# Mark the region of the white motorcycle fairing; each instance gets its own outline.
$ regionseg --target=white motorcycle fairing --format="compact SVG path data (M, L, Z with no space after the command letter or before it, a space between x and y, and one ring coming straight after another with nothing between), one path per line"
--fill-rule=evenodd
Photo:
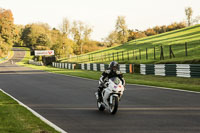
M109 79L109 81L105 84L108 84L108 86L103 90L101 94L103 99L103 101L101 102L98 101L98 93L96 93L97 103L98 109L102 111L106 108L106 109L110 111L111 114L115 114L117 111L118 107L118 103L120 100L123 94L124 90L124 86L122 85L122 81L117 77L116 77Z

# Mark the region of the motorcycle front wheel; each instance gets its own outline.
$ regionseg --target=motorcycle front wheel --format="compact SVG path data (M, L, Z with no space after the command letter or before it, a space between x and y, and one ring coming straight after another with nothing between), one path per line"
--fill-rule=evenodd
M119 103L118 97L114 96L112 102L112 104L110 106L110 112L111 114L115 114L117 112L118 108L118 101Z

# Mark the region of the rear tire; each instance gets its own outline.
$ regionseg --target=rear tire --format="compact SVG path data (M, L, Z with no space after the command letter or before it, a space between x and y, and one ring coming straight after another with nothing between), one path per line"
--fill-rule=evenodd
M112 114L116 114L116 113L118 109L118 101L119 103L118 97L114 96L113 98L112 105L110 105L110 113Z
M97 101L97 106L99 111L104 111L105 109L105 108L101 103L101 101L100 103L98 99Z

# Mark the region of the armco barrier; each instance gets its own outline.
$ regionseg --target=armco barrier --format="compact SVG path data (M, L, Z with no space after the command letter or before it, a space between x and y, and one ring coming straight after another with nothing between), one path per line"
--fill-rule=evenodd
M29 64L31 64L39 66L43 66L44 64L40 61L29 60Z
M140 73L144 75L150 74L155 75L165 76L169 76L186 77L200 77L200 64L154 64L156 65L152 64L141 64L140 67Z

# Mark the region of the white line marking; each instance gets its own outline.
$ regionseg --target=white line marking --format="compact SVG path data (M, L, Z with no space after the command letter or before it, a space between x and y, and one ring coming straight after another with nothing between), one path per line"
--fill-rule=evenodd
M163 87L153 86L147 85L133 84L126 84L131 86L135 85L136 86L151 87L152 87L160 89L164 89L168 90L179 91L184 92L195 93L200 94L200 92L191 91L187 90L178 89L170 88Z
M70 75L60 74L52 72L44 71L51 74L55 74L64 76L77 78L82 79L95 81L99 81L98 80L86 78L75 76ZM66 70L70 70L72 69L68 69Z
M133 107L129 108L131 107L127 108L122 107L120 108L119 109L119 110L130 111L128 110L133 111L141 111L139 110L146 111L174 111L172 110L176 111L178 110L185 111L197 111L195 110L199 111L200 109L200 107ZM78 111L85 110L99 110L96 108L90 108L92 107L86 108L82 108L78 107L76 108L72 107L74 108L66 107L59 107L55 108L47 107L38 107L38 109L47 109L62 110L80 110Z
M63 133L67 133L67 132L57 126L42 116L35 111L30 108L15 98L9 94L5 92L5 91L0 88L0 92L1 91L5 94L12 98L13 99L17 102L20 103L18 104L24 107L31 112L37 117L39 118L47 124L52 127L59 132Z

